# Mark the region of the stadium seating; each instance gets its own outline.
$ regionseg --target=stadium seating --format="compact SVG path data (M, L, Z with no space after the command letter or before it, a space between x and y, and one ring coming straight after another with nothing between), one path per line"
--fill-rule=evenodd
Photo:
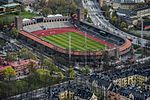
M55 21L57 22L47 22L43 23L45 22L39 23L28 25L23 27L23 31L24 30L28 32L31 32L40 30L52 28L56 28L69 27L73 27L73 25L68 21L57 21L59 22Z
M97 37L102 40L106 41L112 44L117 44L115 45L122 46L120 45L124 44L125 41L123 39L109 33L103 31L96 28L90 27L86 25L88 24L80 23L80 27L79 25L81 31L84 31L91 35L95 37Z

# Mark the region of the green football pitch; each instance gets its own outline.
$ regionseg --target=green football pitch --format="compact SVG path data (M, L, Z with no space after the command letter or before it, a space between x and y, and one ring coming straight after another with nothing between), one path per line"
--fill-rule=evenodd
M70 48L71 46L71 50L82 51L97 51L105 49L107 46L105 46L105 45L91 39L87 37L85 39L85 36L81 34L73 32L69 32L69 33L58 34L49 36L43 36L42 39L46 41L55 45L56 46L60 47L64 49L69 49L69 35L71 38L70 37L71 42L70 44L71 44Z

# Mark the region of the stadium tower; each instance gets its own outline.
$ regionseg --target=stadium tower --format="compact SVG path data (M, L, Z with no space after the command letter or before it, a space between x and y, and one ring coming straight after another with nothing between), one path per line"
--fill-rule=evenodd
M18 16L16 16L15 19L15 26L17 30L22 30L23 27L22 18Z

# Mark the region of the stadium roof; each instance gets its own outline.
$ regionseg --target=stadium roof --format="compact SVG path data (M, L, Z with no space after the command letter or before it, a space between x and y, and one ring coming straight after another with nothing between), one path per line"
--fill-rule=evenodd
M61 18L62 14L57 14L54 16L60 16Z
M55 17L55 15L49 15L46 17Z
M31 21L31 19L24 18L23 21Z

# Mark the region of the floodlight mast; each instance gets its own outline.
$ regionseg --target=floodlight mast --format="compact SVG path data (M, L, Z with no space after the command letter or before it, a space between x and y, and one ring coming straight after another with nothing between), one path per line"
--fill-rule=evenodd
M140 16L141 24L141 39L140 43L141 43L142 55L143 53L143 41L142 43L143 39L143 20L142 16Z
M141 22L141 49L143 46L142 40L143 38L143 20L142 16L140 16Z
M71 46L71 33L68 33L69 37L69 67L71 64L71 55L72 57L71 52L72 52L71 49L72 51ZM69 12L68 17L70 14L70 7L71 9L70 5L72 4L72 0L70 0L69 5L69 9L68 14Z
M67 33L69 34L69 64L71 64L71 58L72 54L71 56L71 49L72 51L71 47L71 43L72 41L71 40L72 36L71 38L71 33Z
M87 66L87 33L85 31L84 34L85 40L84 38L85 42L85 66Z

